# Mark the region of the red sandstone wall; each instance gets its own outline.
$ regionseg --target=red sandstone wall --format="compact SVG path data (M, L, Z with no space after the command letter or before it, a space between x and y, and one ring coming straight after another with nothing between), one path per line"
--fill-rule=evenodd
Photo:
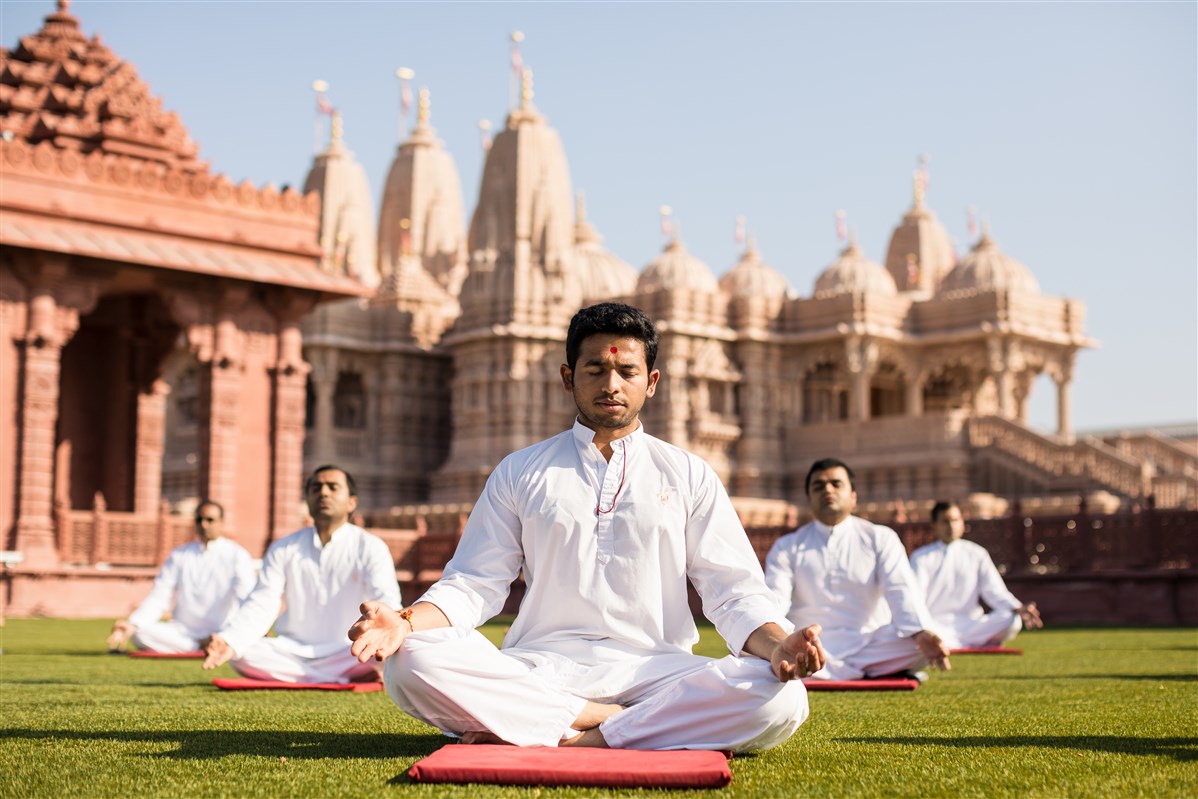
M17 431L17 405L19 386L19 350L15 340L24 327L25 304L16 300L22 293L15 278L7 268L0 267L0 549L9 549L15 544L12 539L17 494L16 475Z
M238 447L237 473L235 485L236 498L229 503L236 508L236 539L256 557L263 555L271 532L270 508L271 464L270 430L272 393L267 357L273 359L276 337L252 333L246 347L245 370L242 375Z

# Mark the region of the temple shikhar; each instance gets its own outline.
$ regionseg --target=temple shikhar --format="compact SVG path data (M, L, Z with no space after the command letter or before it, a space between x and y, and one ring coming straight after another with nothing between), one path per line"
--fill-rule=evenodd
M0 527L4 550L21 552L49 592L69 581L112 587L113 569L149 566L191 533L188 513L201 496L225 503L233 536L254 551L302 523L301 476L315 465L335 461L357 476L362 511L373 526L404 525L423 513L465 513L501 457L569 427L575 410L558 377L568 321L581 305L614 299L644 308L660 327L662 383L642 416L648 432L701 455L717 470L748 525L793 522L810 462L834 454L855 466L860 499L871 513L922 513L937 498L956 498L977 514L1001 514L1013 500L1028 508L1087 499L1109 509L1152 498L1161 507L1193 505L1198 496L1194 450L1158 433L1080 439L1073 430L1071 389L1079 352L1090 347L1082 301L1043 295L1031 269L1003 250L988 229L960 253L935 215L918 174L880 262L849 239L810 286L790 286L750 238L737 262L712 268L676 234L639 268L604 246L571 179L564 144L534 100L532 74L525 69L517 100L488 149L473 212L468 215L456 162L435 135L429 91L420 90L414 124L397 147L376 213L368 177L355 159L340 115L333 112L327 144L312 163L302 192L232 183L198 159L199 147L135 71L81 26L62 0L40 30L0 53ZM1043 374L1056 386L1057 429L1041 433L1027 426L1029 396Z

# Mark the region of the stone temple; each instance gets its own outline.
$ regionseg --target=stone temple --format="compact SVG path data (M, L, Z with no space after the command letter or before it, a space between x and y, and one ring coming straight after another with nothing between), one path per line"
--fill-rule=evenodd
M959 499L976 515L998 515L1015 499L1028 509L1088 501L1107 511L1152 497L1157 507L1192 507L1198 499L1194 444L1149 431L1098 438L1074 435L1071 388L1077 353L1096 344L1086 334L1082 301L1043 295L1031 269L1003 251L988 231L959 254L917 181L879 262L850 240L809 287L790 287L750 241L738 261L715 271L677 237L640 269L605 248L571 182L564 144L533 101L531 73L487 156L473 211L468 217L457 167L431 125L429 94L421 91L415 125L395 152L376 217L367 179L334 115L329 143L312 163L303 192L232 183L198 159L198 147L129 64L89 37L62 0L40 30L0 53L0 547L22 553L22 608L86 603L105 593L124 610L168 549L191 535L188 513L200 497L214 497L228 508L230 534L255 552L303 522L302 475L318 463L339 463L358 477L363 515L373 527L403 527L438 513L461 518L502 456L568 427L574 408L558 377L567 322L580 306L614 298L644 308L660 326L662 383L643 416L648 432L697 453L716 468L748 526L783 525L799 515L806 469L818 457L841 456L857 469L859 496L870 514L921 513L937 498ZM1043 435L1026 425L1030 389L1046 373L1056 385L1057 430Z

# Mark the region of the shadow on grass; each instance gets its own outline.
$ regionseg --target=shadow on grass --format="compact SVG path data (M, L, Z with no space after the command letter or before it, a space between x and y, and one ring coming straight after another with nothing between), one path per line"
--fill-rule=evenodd
M844 743L854 743L975 748L988 748L1027 747L1081 750L1117 754L1166 756L1182 762L1198 760L1198 738L1189 737L1151 738L1116 736L1027 736L993 737L974 736L955 738L898 736L894 737L867 737L839 738L834 740Z
M99 730L95 731L13 729L0 729L0 740L69 741L97 741L139 743L176 743L179 749L168 752L148 753L147 756L179 760L202 760L238 755L276 757L285 756L290 759L363 758L385 759L427 756L444 744L446 739L440 735L325 733L306 731L255 731L233 730L154 731Z

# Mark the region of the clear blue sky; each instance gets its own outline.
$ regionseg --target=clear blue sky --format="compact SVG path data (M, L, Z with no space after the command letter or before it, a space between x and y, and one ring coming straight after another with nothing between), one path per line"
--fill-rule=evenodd
M1088 305L1088 332L1102 347L1080 354L1073 396L1075 425L1080 429L1188 421L1198 418L1198 9L1195 3L639 3L77 2L70 4L88 36L97 32L118 55L134 63L166 107L178 113L214 170L237 180L301 184L313 155L315 108L311 82L322 78L345 119L346 141L371 176L376 212L382 182L398 141L398 66L410 67L432 94L432 123L458 162L468 214L475 204L482 165L477 120L501 124L508 105L509 32L524 32L523 61L535 71L535 103L562 136L575 188L587 193L588 214L611 250L640 269L662 248L657 207L672 205L688 248L721 275L737 260L733 220L743 213L763 255L803 295L839 250L833 213L844 208L866 254L881 262L892 229L911 202L911 176L921 152L930 155L929 203L964 251L968 244L966 207L975 206L1003 250L1029 267L1047 294L1079 298ZM0 40L6 48L38 29L53 0L0 2ZM1035 387L1030 411L1035 427L1055 428L1055 391L1044 377Z

